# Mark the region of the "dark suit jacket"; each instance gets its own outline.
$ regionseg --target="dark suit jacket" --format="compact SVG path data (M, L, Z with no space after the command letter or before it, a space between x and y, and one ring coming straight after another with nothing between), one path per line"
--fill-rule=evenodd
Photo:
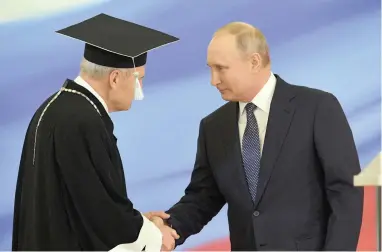
M196 159L190 182L182 199L167 212L172 216L169 222L181 236L176 245L183 244L186 238L199 232L221 209L227 202L231 250L356 250L362 221L363 199L363 189L353 187L353 176L360 172L360 166L352 132L339 102L332 94L315 89L289 84L276 75L277 81L271 105L262 157L257 200L254 205L251 199L243 170L238 129L238 102L227 103L206 117L201 121L197 147Z

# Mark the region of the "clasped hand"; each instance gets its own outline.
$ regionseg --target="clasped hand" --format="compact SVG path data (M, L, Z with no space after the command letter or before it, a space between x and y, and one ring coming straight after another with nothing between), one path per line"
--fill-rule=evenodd
M162 211L159 211L155 212L149 212L144 214L146 218L147 218L155 224L160 230L162 234L162 250L165 251L170 251L174 249L175 247L175 240L180 238L179 237L179 236L175 230L166 225L167 224L163 221L170 217L170 215Z

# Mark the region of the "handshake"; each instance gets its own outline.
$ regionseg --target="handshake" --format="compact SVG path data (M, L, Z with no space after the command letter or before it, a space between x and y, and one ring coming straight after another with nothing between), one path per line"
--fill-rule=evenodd
M176 231L167 225L166 226L165 220L169 218L171 216L163 211L157 211L155 212L148 212L143 215L147 218L157 226L160 230L162 234L162 251L170 251L174 250L175 246L175 240L180 238Z

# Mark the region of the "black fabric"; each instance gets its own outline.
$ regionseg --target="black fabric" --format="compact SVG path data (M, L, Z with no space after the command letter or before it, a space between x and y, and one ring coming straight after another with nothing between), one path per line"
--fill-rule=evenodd
M113 123L99 100L86 89L68 79L64 86L70 89L76 90L86 95L97 106L101 116L89 101L80 95L63 91L58 97L47 109L42 119L37 132L36 159L33 165L34 144L37 124L41 114L51 97L39 108L32 119L27 131L21 157L15 197L12 250L17 251L35 250L51 251L88 250L107 251L120 244L135 242L143 224L143 219L141 215L133 206L127 195L123 167L117 145L117 140L113 133Z
M117 54L112 53L91 45L87 44L86 43L84 53L84 58L89 61L97 64L109 67L120 68L130 68L139 67L145 65L147 60L147 53L143 53L143 54L135 58L130 58Z
M156 30L130 22L107 15L103 13L79 23L57 31L57 33L68 36L81 41L85 42L85 57L93 63L109 67L130 68L134 66L132 58L137 58L136 66L146 64L146 57L145 53L156 48L179 40L178 38ZM99 49L97 51L94 47Z

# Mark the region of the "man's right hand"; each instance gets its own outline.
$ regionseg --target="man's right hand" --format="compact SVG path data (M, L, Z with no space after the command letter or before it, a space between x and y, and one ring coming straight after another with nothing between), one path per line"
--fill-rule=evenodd
M156 217L152 217L151 221L159 228L162 233L163 236L162 241L162 250L165 251L169 251L174 250L175 246L175 239L179 239L179 236L176 231L165 224L163 219L159 217L155 216Z
M159 228L162 233L162 251L170 251L174 250L175 246L175 239L177 238L174 238L173 233L174 230L169 227L165 225L164 225L160 227Z

